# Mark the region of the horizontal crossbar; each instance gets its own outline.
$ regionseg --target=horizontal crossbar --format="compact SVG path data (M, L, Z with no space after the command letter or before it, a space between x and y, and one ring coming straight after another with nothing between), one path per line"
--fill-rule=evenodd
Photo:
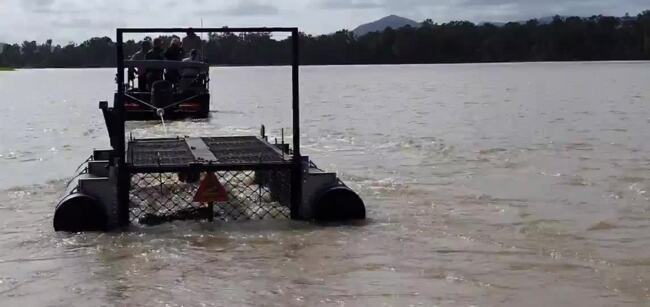
M200 163L188 165L158 166L135 166L127 163L127 168L130 174L141 173L152 173L185 172L204 172L227 171L259 170L269 170L292 169L292 161L284 161L282 162L250 163L236 163L228 164L222 163L218 164L204 163Z
M237 27L233 28L227 27L223 27L219 28L118 28L116 33L169 33L186 32L191 31L197 33L214 32L221 33L244 32L297 32L299 28L293 27Z
M133 67L140 68L164 68L173 69L192 68L207 69L210 67L207 63L195 61L183 61L161 60L125 60L124 63L125 67L129 68Z

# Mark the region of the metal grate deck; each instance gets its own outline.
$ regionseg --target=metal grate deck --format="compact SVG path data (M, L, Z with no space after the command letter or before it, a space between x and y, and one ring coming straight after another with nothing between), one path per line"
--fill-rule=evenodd
M254 136L243 136L239 137L211 137L203 138L204 143L208 146L209 150L213 153L219 163L256 163L279 162L285 161L281 153L277 150L273 148L267 143Z
M211 165L256 164L289 162L288 156L284 156L281 151L265 141L254 136L233 136L231 137L220 137L164 139L152 139L134 140L129 142L127 159L128 163L135 167L176 166L186 166L194 162L210 163Z
M135 166L152 166L187 165L195 160L193 155L184 139L144 139L142 140L135 140L129 142L127 159L129 163Z

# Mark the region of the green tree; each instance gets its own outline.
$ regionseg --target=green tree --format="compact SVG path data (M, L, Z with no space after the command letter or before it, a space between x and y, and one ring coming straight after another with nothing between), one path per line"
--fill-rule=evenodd
M489 24L478 25L465 21L455 21L439 24L427 19L417 28L407 26L399 29L390 28L358 37L348 30L342 30L326 35L307 35L300 32L299 41L301 48L300 61L304 64L383 64L525 61L604 60L635 60L650 59L650 11L644 11L634 18L627 15L623 17L593 16L588 18L555 16L550 24L531 20L524 23L514 22L500 26ZM54 45L50 39L40 45L34 41L25 41L20 44L8 45L0 56L0 65L20 67L106 67L115 65L115 43L108 37L95 37L78 44ZM291 39L276 36L269 33L225 34L209 33L204 44L204 53L209 63L217 65L285 65L290 63ZM123 44L125 56L129 56L139 49L139 42L130 39ZM171 40L171 36L162 36L165 41Z

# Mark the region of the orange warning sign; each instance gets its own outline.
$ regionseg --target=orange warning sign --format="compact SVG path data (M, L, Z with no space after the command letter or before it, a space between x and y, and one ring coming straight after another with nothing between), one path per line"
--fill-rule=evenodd
M193 201L198 202L210 203L211 202L228 201L228 196L226 191L217 178L212 172L208 172L205 177L202 181L194 197Z

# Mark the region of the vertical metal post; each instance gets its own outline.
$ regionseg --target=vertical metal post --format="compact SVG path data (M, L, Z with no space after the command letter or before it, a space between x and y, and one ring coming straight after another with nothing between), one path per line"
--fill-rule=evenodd
M298 219L301 217L300 210L302 203L302 160L300 152L299 103L299 33L297 28L292 30L292 108L293 118L292 122L293 134L293 159L291 196L291 219Z
M117 94L114 103L114 110L117 116L117 123L115 131L116 135L110 136L116 139L116 148L114 148L116 154L117 168L117 206L118 222L120 226L125 226L129 224L129 187L130 175L125 162L125 130L124 97L124 66L123 33L121 29L117 29L116 34L116 52L117 56L116 61L117 73L116 77L117 89Z

